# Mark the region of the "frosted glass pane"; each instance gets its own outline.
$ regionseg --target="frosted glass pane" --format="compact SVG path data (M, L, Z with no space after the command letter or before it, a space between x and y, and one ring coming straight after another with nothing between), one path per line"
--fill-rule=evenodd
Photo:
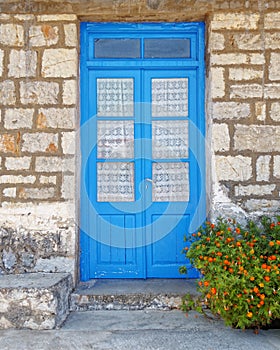
M134 201L134 163L117 162L103 163L97 162L97 201L102 202L121 202Z
M152 117L188 117L188 78L169 78L167 79L152 79Z
M140 39L95 39L94 44L95 58L140 58Z
M134 122L131 120L125 120L121 121L98 121L97 128L97 137L98 141L97 158L134 158Z
M183 39L177 38L165 39L145 39L144 44L144 57L147 58L190 58L190 39Z
M183 201L187 202L189 199L189 167L188 163L184 163L153 163L152 174L153 185L153 189L152 198L154 202L174 202L178 201L179 202Z
M173 158L188 158L188 121L184 120L166 120L162 121L152 121L152 154L154 159Z
M134 115L134 106L133 102L134 96L134 89L133 84L134 82L132 78L119 79L111 78L97 78L97 115L107 117L128 117Z

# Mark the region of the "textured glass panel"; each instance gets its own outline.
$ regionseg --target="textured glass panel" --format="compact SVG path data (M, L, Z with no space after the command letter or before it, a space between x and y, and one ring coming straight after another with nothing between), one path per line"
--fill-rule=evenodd
M95 58L140 58L140 39L95 39L94 44L94 50Z
M152 175L153 185L153 192L152 197L154 202L164 202L168 201L172 202L181 201L189 201L189 167L188 163L177 162L179 163L153 163Z
M184 120L163 120L159 121L152 121L152 154L154 159L171 158L188 158L188 121Z
M97 126L97 135L98 141L97 158L134 158L134 123L132 120L114 121L100 121L99 119Z
M107 163L109 162L102 163L98 162L97 165L97 200L100 202L121 202L134 201L134 163L114 162Z
M144 57L147 58L190 58L190 39L176 39L145 39L144 44Z
M134 106L133 101L134 95L133 78L126 78L122 79L112 78L98 78L97 81L97 115L107 117L126 117L133 116Z
M167 79L152 79L152 117L184 117L188 116L188 78L169 78Z

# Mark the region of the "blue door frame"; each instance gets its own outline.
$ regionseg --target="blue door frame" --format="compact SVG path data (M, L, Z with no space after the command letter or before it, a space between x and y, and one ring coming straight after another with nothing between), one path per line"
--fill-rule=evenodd
M184 235L193 232L205 219L205 203L204 96L204 23L81 23L81 155L81 193L80 246L81 280L85 281L91 278L177 278L181 277L178 271L179 266L186 263L182 252ZM183 83L187 80L187 114L173 116L153 114L153 84L164 80L173 81ZM99 106L102 102L99 89L108 82L119 84L121 80L121 85L133 82L133 98L131 114L121 115L112 115L100 112ZM187 150L184 156L155 156L156 142L154 133L163 130L167 132L180 129L181 124L187 131ZM163 199L157 199L156 194L157 184L154 179L161 176L176 178L177 167L188 177L188 194L185 200ZM166 40L170 38L188 40L188 49L183 52L182 57L157 57L146 55L146 39ZM117 142L115 134L119 132L122 138L128 130L132 130L133 142L129 144L124 143L126 155L108 156L102 154L102 144L109 142L100 131L105 128L110 129L111 142ZM136 55L127 50L124 58L118 51L111 53L100 54L98 44L106 43L106 39L135 40L135 48L140 50ZM112 169L118 169L117 180L130 178L133 193L128 197L116 200L112 191L122 191L120 186L103 186L103 178L115 179ZM188 278L197 277L197 272L191 268ZM108 193L100 197L99 188L105 189ZM157 166L165 171L157 174ZM116 95L107 93L109 97L113 99ZM169 191L169 187L163 187L164 191ZM152 41L149 49L154 50ZM115 41L122 46L123 42Z

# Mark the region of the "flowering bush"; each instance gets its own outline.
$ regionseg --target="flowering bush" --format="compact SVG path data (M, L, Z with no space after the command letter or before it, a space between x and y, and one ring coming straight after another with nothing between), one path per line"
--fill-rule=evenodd
M260 225L250 221L245 228L232 220L218 219L215 224L208 222L197 232L192 235L192 242L190 246L185 248L186 257L190 260L193 266L200 270L203 276L198 283L198 290L201 294L201 300L196 300L186 297L183 302L183 310L195 309L202 312L204 304L215 314L219 314L224 320L227 325L238 328L257 328L269 324L273 319L280 318L280 216L275 222L269 218L263 217ZM186 268L182 267L180 272L186 272Z

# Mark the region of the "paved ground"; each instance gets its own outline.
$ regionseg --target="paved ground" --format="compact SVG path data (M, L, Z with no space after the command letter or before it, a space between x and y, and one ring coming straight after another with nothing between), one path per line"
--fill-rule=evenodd
M180 311L160 311L151 310L147 311L107 311L73 312L60 330L46 331L12 330L0 330L0 350L47 350L74 349L83 350L94 349L134 350L141 349L146 350L155 349L178 350L182 349L203 350L273 350L280 349L280 330L261 331L257 336L250 330L244 332L225 327L221 320L210 320L192 311L187 317Z

